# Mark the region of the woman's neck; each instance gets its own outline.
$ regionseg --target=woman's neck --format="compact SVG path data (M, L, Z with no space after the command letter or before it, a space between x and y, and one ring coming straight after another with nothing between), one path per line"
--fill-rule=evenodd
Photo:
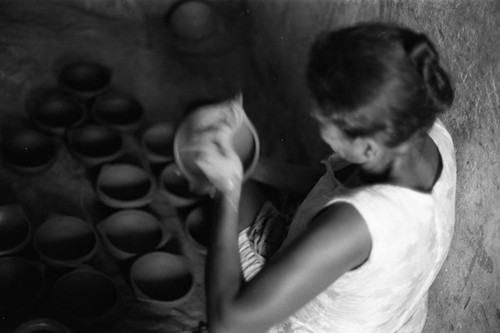
M376 167L367 168L361 165L353 173L343 184L348 187L353 187L365 185L386 184L404 187L423 192L430 192L439 177L442 168L440 156L438 149L430 137L428 135L415 140L407 151L402 154L394 154L387 162Z

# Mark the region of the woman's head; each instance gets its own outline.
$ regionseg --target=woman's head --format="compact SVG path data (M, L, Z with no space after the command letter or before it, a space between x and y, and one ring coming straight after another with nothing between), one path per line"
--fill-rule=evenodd
M401 27L384 24L364 24L328 33L320 37L314 44L311 50L307 73L308 84L317 105L319 119L330 121L350 138L367 137L375 137L388 147L394 147L404 142L414 135L430 128L435 120L437 115L450 107L453 100L453 92L449 79L439 64L438 55L433 45L426 36Z

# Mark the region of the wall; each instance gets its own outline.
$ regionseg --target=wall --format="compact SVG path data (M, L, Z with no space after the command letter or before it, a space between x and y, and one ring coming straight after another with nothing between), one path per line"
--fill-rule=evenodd
M498 56L500 52L500 3L496 1L436 1L413 0L360 1L356 0L332 1L247 1L252 19L251 42L255 64L262 78L262 85L270 100L278 100L279 108L273 107L273 112L282 114L288 121L283 147L286 158L301 163L311 163L324 153L323 148L317 146L318 138L310 133L313 128L308 119L308 98L303 79L303 72L309 46L316 35L321 31L362 21L377 20L397 22L427 33L436 44L455 85L456 97L454 108L442 118L453 136L457 151L458 181L456 227L450 254L430 293L430 310L425 332L500 332L500 214L497 206L500 201L500 139L500 64Z

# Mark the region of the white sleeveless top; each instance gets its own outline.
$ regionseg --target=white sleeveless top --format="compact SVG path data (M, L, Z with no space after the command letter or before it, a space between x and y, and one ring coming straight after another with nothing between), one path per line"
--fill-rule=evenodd
M427 292L446 258L452 238L455 216L456 166L452 138L438 119L429 133L440 152L443 166L441 174L430 193L425 193L394 185L377 185L348 189L340 186L331 169L321 178L297 211L282 249L302 233L311 219L326 206L338 202L348 202L358 210L366 222L372 238L372 249L368 260L360 267L344 274L323 292L286 320L270 329L269 333L287 332L300 333L361 333L422 332L427 312ZM245 271L252 272L252 276L260 269L243 262L245 277L250 278ZM252 262L264 264L261 259Z

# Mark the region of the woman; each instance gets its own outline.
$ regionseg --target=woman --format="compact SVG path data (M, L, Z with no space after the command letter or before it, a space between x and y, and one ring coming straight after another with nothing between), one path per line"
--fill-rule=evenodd
M198 162L216 189L216 215L207 263L207 315L211 333L226 332L329 332L422 332L427 312L427 293L446 257L453 233L455 202L456 172L453 142L437 116L452 105L453 93L448 77L439 65L437 52L427 37L404 28L385 24L364 24L324 34L313 45L307 70L307 79L315 104L313 116L317 119L321 136L337 155L356 165L356 171L341 185L329 168L299 208L292 222L286 239L276 254L267 260L260 255L248 235L252 234L252 225L241 232L238 222L252 216L241 213L242 191L242 166L227 140L216 144L217 149L210 148L211 142L198 154ZM213 170L213 161L221 158L234 167L231 180Z

